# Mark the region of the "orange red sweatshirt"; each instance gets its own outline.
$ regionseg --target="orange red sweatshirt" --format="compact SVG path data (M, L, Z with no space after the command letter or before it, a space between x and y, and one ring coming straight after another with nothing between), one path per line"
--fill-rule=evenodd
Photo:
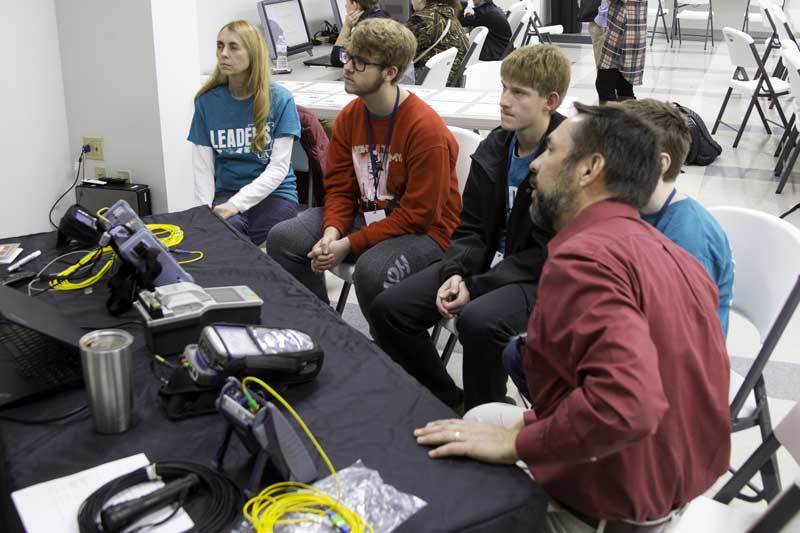
M323 228L333 226L344 236L351 229L354 215L366 211L367 202L377 200L379 209L389 207L388 216L348 235L352 249L357 255L386 239L409 234L427 234L445 251L451 236L459 222L461 201L455 167L458 154L458 143L437 113L412 92L398 107L389 149L386 168L380 172L376 195L374 179L370 171L369 143L365 119L369 114L361 98L350 102L337 117L327 155ZM369 116L378 161L382 161L390 121Z

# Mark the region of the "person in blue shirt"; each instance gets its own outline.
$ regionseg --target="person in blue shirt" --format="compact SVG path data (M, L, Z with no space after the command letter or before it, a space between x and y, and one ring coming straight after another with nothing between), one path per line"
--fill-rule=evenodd
M730 306L733 294L734 262L730 245L723 229L713 216L696 200L678 191L676 181L690 148L691 138L685 116L674 106L666 102L648 99L626 101L622 105L628 110L638 115L655 129L660 138L662 163L665 170L650 200L641 210L642 218L692 255L700 262L719 289L719 302L718 313L723 333L727 335Z
M270 65L267 47L259 30L249 23L241 20L229 23L220 30L217 40L217 65L211 76L195 96L195 110L188 138L193 145L193 160L196 201L212 208L213 212L257 244L263 243L270 229L279 222L296 216L298 200L295 175L291 163L292 148L295 138L300 138L301 128L298 114L291 92L270 81Z

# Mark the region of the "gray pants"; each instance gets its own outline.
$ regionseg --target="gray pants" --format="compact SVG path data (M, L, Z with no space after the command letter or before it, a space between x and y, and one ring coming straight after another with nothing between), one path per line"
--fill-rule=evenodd
M358 256L350 256L345 260L356 264L353 278L358 302L365 317L369 317L369 310L375 297L384 289L423 269L443 257L443 253L435 241L426 235L411 234L388 239L379 243ZM300 213L297 217L275 225L267 237L267 253L287 271L325 302L329 303L323 274L313 272L307 254L322 236L323 208L313 208ZM366 224L362 215L357 215L353 225L353 232L361 228Z

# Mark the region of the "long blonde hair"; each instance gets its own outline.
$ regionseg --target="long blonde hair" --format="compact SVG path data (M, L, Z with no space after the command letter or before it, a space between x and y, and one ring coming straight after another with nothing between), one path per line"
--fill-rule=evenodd
M253 99L253 121L256 131L251 144L251 152L261 155L265 151L268 139L267 138L266 123L270 108L270 58L266 44L259 30L247 21L237 20L227 24L221 28L220 32L227 29L237 34L249 56L250 64L249 69L250 73L247 85L248 90ZM210 77L195 95L195 99L217 86L228 84L228 76L221 73L218 62Z

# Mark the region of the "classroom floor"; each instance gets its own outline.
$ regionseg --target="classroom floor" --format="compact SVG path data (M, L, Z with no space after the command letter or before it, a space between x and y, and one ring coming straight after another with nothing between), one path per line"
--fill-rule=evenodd
M678 187L707 206L726 205L747 207L778 215L800 202L800 170L787 184L782 194L775 194L777 182L772 173L774 162L773 154L783 130L775 126L772 136L766 134L757 116L754 112L737 150L732 148L735 130L721 126L715 138L723 146L723 154L708 167L690 166L678 179ZM684 41L683 46L670 48L663 37L657 38L654 46L648 49L644 85L636 88L637 97L646 97L679 102L701 115L711 130L733 71L725 45L718 42L713 50L703 51L703 43ZM800 354L796 348L800 343L800 313L796 313L766 368L766 380L773 423L777 423L800 398ZM569 96L587 103L596 103L594 58L590 44L562 44L562 48L574 64ZM728 340L732 366L743 375L759 346L759 341L755 328L741 317L732 315ZM748 457L761 441L757 428L733 435L733 465ZM367 335L368 331L352 290L343 316L349 323ZM800 468L784 449L779 455L780 472L784 484L800 477ZM733 96L723 119L737 127L747 103L746 98ZM457 383L461 383L461 349L459 344L447 368ZM341 281L329 275L329 292L332 302L338 300ZM800 228L800 210L786 219ZM737 500L734 505L760 509L765 504L749 504ZM509 396L518 397L515 387L509 380ZM777 112L768 111L768 118L778 121Z

